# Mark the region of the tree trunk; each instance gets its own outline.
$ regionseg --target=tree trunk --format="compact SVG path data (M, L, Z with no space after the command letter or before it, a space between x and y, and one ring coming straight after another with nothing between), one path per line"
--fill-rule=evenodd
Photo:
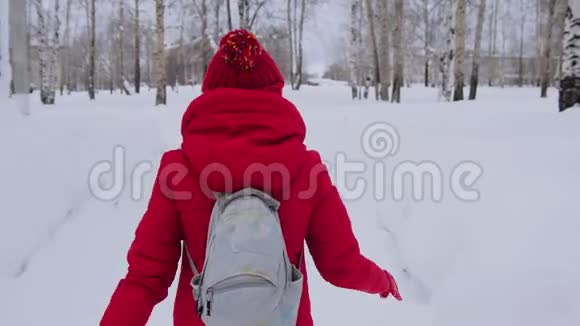
M290 78L291 88L294 90L299 90L303 82L303 33L306 10L306 0L287 0L287 16L290 62ZM298 7L298 1L300 1L300 7Z
M389 9L389 0L378 0L379 21L380 23L379 29L380 41L379 55L380 75L380 99L383 101L389 101L389 89L391 80L390 51L390 28L389 24L390 20Z
M51 62L50 66L51 72L51 85L53 100L52 98L52 103L54 103L56 94L55 91L61 77L60 75L59 62L61 44L60 35L61 22L60 13L60 0L54 0L54 16L53 20L54 24L53 29L53 35L51 49Z
M266 4L267 0L261 0L257 5L255 10L249 21L248 29L251 30L252 30L257 20L258 15L260 11L263 7ZM249 13L249 8L248 10L248 15Z
M213 39L217 42L219 42L220 37L221 33L220 16L222 1L224 0L214 0L214 20L215 22Z
M39 46L38 44L39 53L40 77L41 81L40 90L41 103L45 104L54 104L54 90L52 89L53 83L50 66L52 63L50 47L50 31L46 22L47 19L45 11L42 4L42 0L36 0L33 2L37 15L37 29Z
M491 11L490 18L490 49L489 80L489 85L490 87L495 85L496 74L497 70L497 62L496 58L497 52L497 28L499 8L499 0L495 0Z
M297 0L287 0L287 16L288 34L289 48L290 70L290 81L292 88L294 88L295 80L295 72L297 68L297 64L296 60L297 60L295 53L295 46L294 39L295 37L294 22L292 18L292 5Z
M493 21L494 16L493 13L494 8L495 0L490 0L491 2L489 17L488 22L489 20L488 30L489 34L488 35L488 50L487 54L488 66L487 72L488 70L488 86L492 86L492 69L491 69L493 62Z
M144 68L145 69L144 74L145 79L144 81L150 91L152 87L152 70L153 70L152 66L154 48L153 42L152 29L150 24L148 24L144 35L145 39L144 50L145 57Z
M186 14L185 9L183 6L183 0L181 0L180 3L181 4L180 11L180 20L179 35L177 59L177 69L176 73L177 77L177 83L180 85L185 85L186 75L185 77L186 69L184 47L185 42L184 38L185 26L185 18Z
M478 12L474 50L472 62L472 69L470 83L470 89L469 100L475 100L477 95L477 91L479 80L479 75L480 59L482 38L484 22L485 18L486 6L486 0L480 0Z
M297 53L298 57L297 64L298 68L297 69L297 76L296 81L295 90L299 90L303 82L303 34L305 17L306 9L306 0L301 0L301 9L298 27L298 49Z
M234 30L233 29L232 19L231 10L231 0L226 0L227 19L228 25L228 31Z
M199 14L201 23L201 50L203 70L203 76L207 72L208 66L212 56L210 42L209 32L208 19L207 0L201 0L200 10Z
M66 0L65 11L65 25L63 39L63 51L61 51L61 58L60 56L61 66L60 91L61 97L64 93L65 86L67 88L67 92L70 93L70 55L71 51L70 44L70 27L71 5L72 0Z
M89 55L88 88L88 92L90 100L95 100L96 66L96 9L95 0L88 0L88 3L90 3L90 12L89 35Z
M542 41L544 33L543 19L542 14L542 6L545 0L536 0L535 7L535 36L537 40L536 44L535 77L535 85L540 88L541 82L541 78L542 56L543 48Z
M548 7L546 28L545 29L543 39L542 68L541 75L541 97L546 99L548 89L550 84L551 56L551 44L553 28L556 0L549 0Z
M521 10L520 33L519 56L518 54L518 86L523 88L524 80L524 66L523 57L524 53L525 21L526 16L524 13L525 8L523 0L519 0L521 1L521 6L520 10Z
M11 31L9 25L9 17L13 10L11 7L12 4L7 2L0 2L0 103L7 97L9 96L10 84L11 84L10 80L12 76L10 72L9 54L10 42L12 38L8 35Z
M403 28L404 4L404 0L395 0L395 27L393 31L393 40L395 60L394 67L393 87L391 100L392 102L401 103L401 89L403 81L403 59L404 61L403 52L403 46L402 42Z
M351 0L350 34L349 59L349 65L350 75L349 82L351 89L352 95L352 99L356 99L358 94L357 75L358 75L357 68L357 52L359 44L358 39L359 32L358 31L358 23L357 19L360 6L360 0Z
M452 64L454 60L454 53L455 49L454 45L455 37L455 30L453 21L454 13L454 0L450 0L446 7L446 15L444 19L444 30L446 30L445 50L441 57L441 65L440 69L441 75L441 86L440 97L447 101L451 101L452 97L451 85L453 84L451 74L452 68Z
M562 79L560 87L559 102L559 110L563 111L571 107L580 102L580 1L571 1L568 6L563 37Z
M131 94L127 86L127 81L125 71L125 54L124 56L125 48L125 32L126 34L125 25L125 0L119 0L119 31L118 35L119 63L119 86L123 93L127 95L131 95Z
M466 4L466 0L456 0L457 2L455 16L456 16L455 20L456 24L455 27L456 32L455 47L454 80L455 80L454 101L460 101L464 100L464 92L463 92L465 76L464 72L465 52L465 26Z
M372 49L373 68L374 76L373 76L375 84L375 96L376 100L380 100L380 91L379 87L380 81L380 71L379 56L378 47L375 28L375 16L374 11L373 4L372 0L365 0L367 11L367 18L369 22L369 32L371 41Z
M28 102L30 90L29 51L29 18L27 14L27 3L20 0L10 0L9 3L5 0L0 6L2 11L0 15L1 32L0 33L1 48L0 55L2 57L0 61L0 80L5 79L0 84L0 95L7 93L12 86L14 95L21 99L18 103L22 114L26 116L30 114L30 107ZM8 53L12 54L11 59Z
M423 13L424 33L424 57L425 55L424 64L424 86L429 88L430 78L430 44L431 34L430 19L429 0L423 0L423 10L422 15Z
M560 80L562 79L562 72L563 50L563 37L565 26L566 18L568 10L569 0L558 0L556 3L555 14L554 12L555 18L554 25L555 29L553 37L554 41L556 41L551 44L555 44L554 48L553 57L558 57L557 72L557 79ZM571 4L576 1L570 1Z
M240 29L248 29L250 26L250 1L248 0L238 0L239 19L240 25Z
M156 101L156 105L166 105L167 101L166 87L167 83L165 57L165 25L164 27L165 5L164 0L155 0L156 10L156 35L157 41L155 55L155 64L156 84L157 90Z
M140 94L141 78L141 39L140 16L140 0L135 0L135 13L134 18L135 16L134 26L135 30L134 31L134 81L135 93Z

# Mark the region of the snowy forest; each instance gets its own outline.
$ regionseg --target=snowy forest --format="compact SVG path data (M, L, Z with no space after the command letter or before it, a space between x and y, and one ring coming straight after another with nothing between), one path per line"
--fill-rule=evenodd
M329 0L30 0L21 5L12 7L9 17L20 17L27 23L16 27L14 33L25 38L14 38L14 61L29 57L27 68L18 64L14 68L21 76L25 68L29 72L30 89L39 91L43 104L54 104L57 94L84 91L93 100L100 91L118 92L129 96L145 88L158 90L156 103L166 103L166 86L172 87L199 84L221 36L231 29L244 28L254 31L279 64L292 90L299 90L303 84L313 83L310 77L322 77L349 82L353 98L361 98L368 93L364 88L374 88L370 96L383 101L404 102L401 89L416 84L438 88L440 100L453 101L476 98L478 84L499 87L538 87L538 94L545 98L548 87L557 87L568 74L575 75L570 62L576 55L564 42L573 31L566 24L566 19L573 21L577 16L566 0L370 0L332 1L333 11ZM326 59L326 69L316 72L309 71L308 47L314 38L308 36L322 28L334 31L326 44L334 50ZM9 25L4 17L4 29ZM12 82L11 93L16 91Z
M0 0L0 326L140 326L199 325L189 321L173 323L176 314L197 320L188 256L203 264L204 229L215 197L201 198L203 175L213 184L215 171L245 186L247 169L278 181L277 168L293 190L309 183L314 187L298 194L299 202L280 200L282 232L289 229L306 237L288 240L307 276L308 322L296 325L348 326L580 326L580 61L580 0ZM266 83L258 66L246 68L227 55L239 53L266 61L271 86L230 77L246 74ZM396 282L402 301L352 290L360 287L374 293L384 289L387 270ZM117 296L117 322L101 323L119 283L136 294ZM268 192L268 181L249 173L251 185ZM230 34L249 47L241 51L223 43ZM220 69L219 85L208 89L203 82ZM246 228L261 237L270 231L258 222ZM213 311L220 313L220 293L216 287ZM138 233L151 241L132 248ZM174 196L193 191L194 196L183 201ZM236 291L243 288L228 282L227 287ZM268 214L279 206L268 203ZM214 191L228 193L227 185Z

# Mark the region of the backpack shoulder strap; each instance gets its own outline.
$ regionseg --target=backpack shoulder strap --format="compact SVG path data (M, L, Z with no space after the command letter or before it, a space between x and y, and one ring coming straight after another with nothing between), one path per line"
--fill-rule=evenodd
M184 250L190 266L194 277L198 276L200 273L195 264L188 249L186 244L184 244Z

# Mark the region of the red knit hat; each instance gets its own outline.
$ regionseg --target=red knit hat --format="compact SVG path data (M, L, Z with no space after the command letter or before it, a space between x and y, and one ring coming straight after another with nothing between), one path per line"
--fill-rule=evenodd
M254 35L246 30L235 30L224 36L220 42L218 51L213 57L209 64L203 83L202 88L202 92L220 88L231 88L263 90L281 93L284 85L284 78L273 59L269 54L261 45Z

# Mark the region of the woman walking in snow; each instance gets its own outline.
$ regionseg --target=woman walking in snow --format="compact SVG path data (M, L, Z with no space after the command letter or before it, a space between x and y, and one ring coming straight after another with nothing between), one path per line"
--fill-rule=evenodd
M298 326L313 326L304 254L305 241L320 275L335 286L380 295L383 299L390 295L402 300L392 276L361 254L346 209L317 152L307 150L304 142L306 130L304 122L293 104L282 97L284 78L271 57L249 31L232 31L221 40L219 49L211 61L202 86L203 93L190 104L184 115L181 128L183 139L182 148L163 154L149 205L138 227L128 254L129 272L119 283L101 321L101 326L144 326L156 304L165 299L179 267L180 271L174 309L174 326L228 325L224 320L216 322L213 316L219 313L217 287L201 292L196 286L208 282L209 264L215 264L224 256L214 255L209 261L205 255L218 245L208 240L208 234L220 234L213 218L221 218L214 208L217 204L213 193L233 193L247 188L266 193L279 218L285 257L303 276L295 311L288 309L279 324L286 325L289 319ZM229 284L230 300L242 300L224 308L233 310L239 305L257 300L267 286L275 291L275 282L270 280L259 287L255 280L268 277L263 273L253 272L254 281L243 286ZM271 173L263 170L273 166L283 167L285 173ZM258 167L261 173L248 175L248 170ZM232 244L229 249L244 250ZM254 271L249 261L247 272ZM201 267L201 279L195 267ZM284 305L276 303L275 310ZM241 321L228 324L243 325ZM256 309L253 314L264 314ZM255 237L251 241L263 240Z

